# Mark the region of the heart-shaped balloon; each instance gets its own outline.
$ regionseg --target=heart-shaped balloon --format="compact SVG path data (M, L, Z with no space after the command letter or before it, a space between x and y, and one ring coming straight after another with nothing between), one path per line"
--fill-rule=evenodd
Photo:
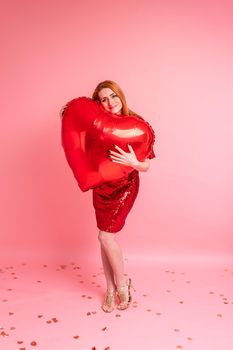
M150 154L154 141L154 132L150 125L141 118L136 116L128 116L112 114L105 111L99 102L86 97L80 97L73 100L68 103L62 118L62 144L67 160L82 191L86 191L107 182L119 179L130 173L134 169L131 167L112 162L108 155L108 150L114 148L113 145L116 144L124 150L129 152L128 145L130 143L139 161L143 161Z

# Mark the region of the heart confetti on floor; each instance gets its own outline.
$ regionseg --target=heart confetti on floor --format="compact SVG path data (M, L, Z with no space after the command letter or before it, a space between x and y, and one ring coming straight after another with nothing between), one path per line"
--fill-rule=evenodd
M131 348L138 350L144 348L148 350L159 349L190 349L207 350L206 343L213 350L231 350L233 346L232 326L233 322L233 305L231 285L233 276L233 270L230 266L226 269L219 265L211 266L185 265L173 264L172 269L167 269L162 265L151 265L149 269L147 264L133 265L127 258L126 267L137 288L136 292L132 292L132 302L128 310L120 311L116 309L111 313L103 313L101 306L105 292L105 281L102 267L96 268L96 264L85 266L85 263L76 262L58 264L49 262L38 263L29 261L20 263L2 265L0 269L1 287L1 309L0 348L6 350L26 350L34 348L38 350L62 350L67 349L76 350L78 345L81 350L127 350ZM224 329L225 338L229 341L221 347L223 341L220 329ZM170 278L176 274L176 279ZM122 331L124 336L119 337Z

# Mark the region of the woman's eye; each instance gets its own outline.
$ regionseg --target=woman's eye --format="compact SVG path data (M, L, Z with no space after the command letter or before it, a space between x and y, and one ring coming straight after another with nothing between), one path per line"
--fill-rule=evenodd
M117 95L114 95L112 96L113 98L118 97Z

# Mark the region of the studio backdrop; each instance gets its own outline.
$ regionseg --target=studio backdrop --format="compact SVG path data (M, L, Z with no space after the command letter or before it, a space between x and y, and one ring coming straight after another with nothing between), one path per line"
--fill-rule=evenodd
M9 0L2 5L1 14L1 111L1 183L0 231L1 239L0 250L1 256L62 257L93 258L98 255L98 231L96 227L91 191L81 192L66 161L61 142L61 123L58 110L68 101L79 96L90 96L98 83L106 79L115 80L122 88L125 93L129 107L145 118L153 126L156 135L155 150L156 158L152 160L149 171L141 174L140 192L123 230L117 234L127 256L149 259L166 258L231 258L233 253L232 195L233 161L232 114L233 49L232 40L233 31L232 6L231 1L183 1L121 0L116 2L83 0L49 1Z

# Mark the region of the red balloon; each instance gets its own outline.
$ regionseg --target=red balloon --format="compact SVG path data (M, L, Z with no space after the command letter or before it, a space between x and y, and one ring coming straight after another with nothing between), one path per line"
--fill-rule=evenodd
M139 117L135 116L128 116L112 114L104 110L99 102L86 97L80 97L73 100L68 103L62 118L62 144L68 164L71 168L81 190L86 191L91 188L97 187L104 183L122 178L131 172L133 168L129 166L122 165L112 162L108 155L108 150L114 149L114 143L129 153L128 144L130 143L139 161L143 161L150 154L154 140L154 134L153 130L149 124Z

